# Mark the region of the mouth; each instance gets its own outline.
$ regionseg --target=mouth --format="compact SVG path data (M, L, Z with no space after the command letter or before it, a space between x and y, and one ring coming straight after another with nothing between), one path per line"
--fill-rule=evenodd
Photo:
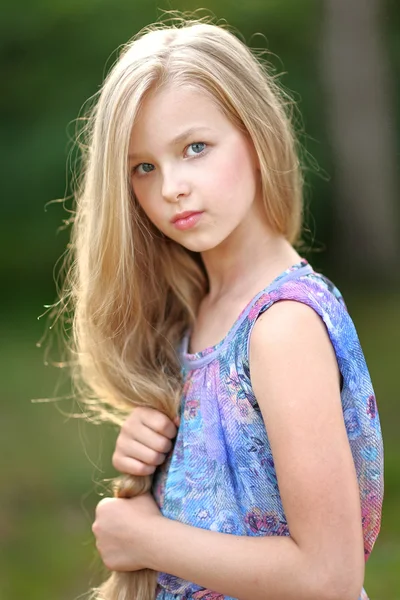
M178 214L174 216L171 220L172 223L176 223L179 220L183 220L193 215L200 214L201 214L201 211L185 211L183 212Z
M195 226L201 218L203 211L186 211L174 216L171 222L177 229L183 230L191 228Z

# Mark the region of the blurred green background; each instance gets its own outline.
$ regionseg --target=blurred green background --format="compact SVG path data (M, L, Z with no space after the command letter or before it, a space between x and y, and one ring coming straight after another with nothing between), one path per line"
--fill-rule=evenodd
M5 600L73 600L99 581L99 565L91 531L94 507L106 487L103 480L112 476L111 455L117 432L113 428L98 427L67 416L76 411L67 374L45 363L44 349L35 346L46 331L46 318L37 319L56 298L53 267L65 249L69 232L59 228L68 216L60 203L45 204L68 195L71 175L67 160L76 119L85 100L94 94L115 58L115 50L143 26L159 18L161 9L195 10L203 6L239 29L250 46L269 48L271 62L300 109L303 121L297 124L306 162L307 236L309 250L303 254L338 285L344 296L358 331L374 383L385 441L385 499L381 533L367 566L365 586L372 600L400 600L400 456L397 370L400 364L399 207L398 159L399 155L400 3L380 0L247 0L245 4L224 0L203 1L97 0L22 0L3 4L0 25L2 88L0 107L2 184L0 229L2 406L0 424L2 475L0 522L0 597ZM48 362L60 360L61 354L54 338ZM33 403L31 399L63 398L53 402Z

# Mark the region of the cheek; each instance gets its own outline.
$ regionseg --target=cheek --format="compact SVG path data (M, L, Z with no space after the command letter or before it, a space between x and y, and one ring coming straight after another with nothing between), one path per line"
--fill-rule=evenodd
M150 220L154 221L157 216L157 210L156 203L154 200L154 196L148 186L141 183L135 183L132 187L136 200L146 214Z
M208 180L212 187L215 194L216 190L220 198L230 202L233 198L242 197L244 201L246 196L251 200L254 198L256 179L255 178L255 170L247 148L239 143L234 152L228 154L222 152L217 162L213 167L210 173Z

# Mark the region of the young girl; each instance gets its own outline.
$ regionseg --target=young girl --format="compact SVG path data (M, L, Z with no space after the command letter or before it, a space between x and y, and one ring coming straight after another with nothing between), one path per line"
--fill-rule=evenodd
M127 45L106 79L89 120L72 240L74 256L66 287L74 303L73 339L88 408L100 417L122 425L112 463L125 477L116 483L115 496L99 502L93 529L102 561L115 574L94 594L97 599L116 600L238 599L243 600L354 600L368 598L363 588L364 566L379 532L383 491L383 453L380 425L372 385L354 325L338 289L298 254L302 220L302 174L285 96L264 66L242 42L224 28L202 22L182 22L178 26L150 26Z

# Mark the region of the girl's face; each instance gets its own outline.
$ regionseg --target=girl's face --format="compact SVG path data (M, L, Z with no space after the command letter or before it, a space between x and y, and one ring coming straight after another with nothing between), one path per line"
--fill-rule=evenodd
M129 165L133 190L138 201L152 223L167 236L192 251L203 252L214 248L234 234L238 228L246 227L250 220L256 217L256 200L259 179L258 162L254 147L247 137L232 124L206 92L194 86L178 87L171 86L147 96L132 130L129 154ZM173 222L179 213L196 212L194 216Z

